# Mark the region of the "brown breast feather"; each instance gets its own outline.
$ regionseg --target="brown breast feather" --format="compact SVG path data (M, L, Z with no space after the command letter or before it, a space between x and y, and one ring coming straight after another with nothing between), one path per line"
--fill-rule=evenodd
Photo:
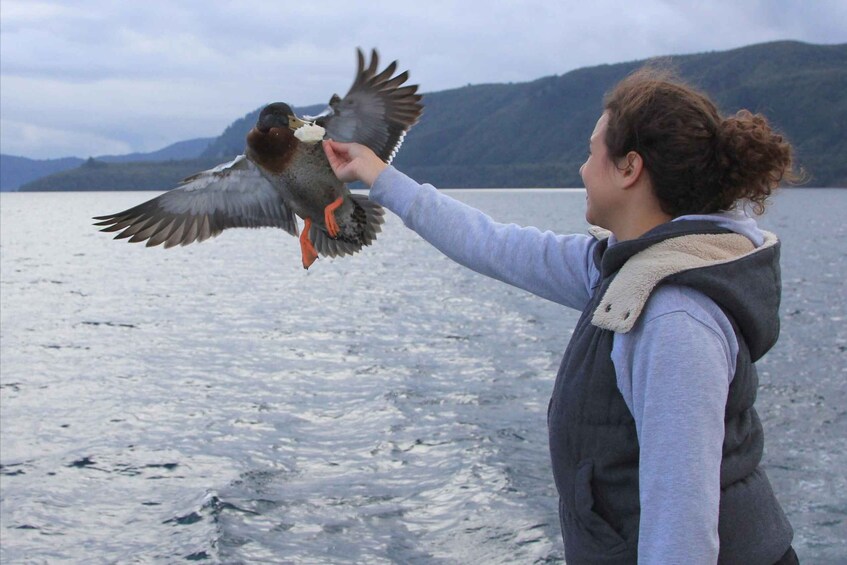
M267 133L263 133L256 128L252 128L247 136L247 144L251 151L252 160L269 172L279 174L285 171L296 153L297 140L289 128L271 128Z

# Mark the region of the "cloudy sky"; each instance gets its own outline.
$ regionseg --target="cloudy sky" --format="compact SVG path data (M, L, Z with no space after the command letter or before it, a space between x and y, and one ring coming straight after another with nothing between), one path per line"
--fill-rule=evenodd
M788 39L827 44L847 42L847 2L839 0L584 1L415 0L325 1L66 0L62 1L2 0L0 7L0 152L36 158L114 154L155 150L181 140L219 135L232 121L271 101L285 101L295 105L324 104L332 93L345 94L355 70L355 47L377 47L386 59L398 59L424 93L480 83L525 81L582 67L666 55L729 49L760 42Z

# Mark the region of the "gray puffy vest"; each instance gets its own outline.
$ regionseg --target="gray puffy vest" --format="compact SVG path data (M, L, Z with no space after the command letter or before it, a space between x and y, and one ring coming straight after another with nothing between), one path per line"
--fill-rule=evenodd
M559 511L568 565L637 563L640 507L639 498L639 448L634 420L619 390L611 357L614 332L594 325L591 321L602 301L604 311L613 307L602 299L628 259L670 238L730 233L711 222L681 221L661 225L640 238L608 247L605 241L597 243L594 260L602 276L580 319L562 361L548 410L549 441L555 482L560 496ZM735 260L687 270L667 276L659 282L693 287L715 301L726 313L735 328L739 346L736 371L729 389L725 415L719 523L720 550L719 563L754 565L775 563L791 544L793 532L760 465L763 447L763 430L754 406L758 381L754 363L775 343L779 330L778 309L781 285L778 266L779 242ZM630 318L629 310L621 318Z

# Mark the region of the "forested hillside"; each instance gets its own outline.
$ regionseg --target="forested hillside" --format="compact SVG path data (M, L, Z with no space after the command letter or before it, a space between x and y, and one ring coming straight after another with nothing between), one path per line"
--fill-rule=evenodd
M15 191L21 186L35 180L81 166L86 160L75 157L41 160L0 154L0 191ZM93 158L99 162L118 163L157 162L198 158L215 138L199 138L171 144L159 150L147 153L134 153L122 155L104 155ZM72 190L71 185L84 186L88 179L94 179L95 184L108 186L114 175L122 176L121 169L110 170L111 178L94 176L90 169L73 172L69 175L60 175L49 181L67 190ZM118 180L122 185L131 182L130 178ZM151 182L157 182L155 174L148 177ZM143 176L148 176L146 170Z
M588 137L600 112L603 94L622 78L646 62L634 62L590 67L525 83L476 85L424 95L424 117L408 136L394 164L419 180L445 187L581 187L578 170L585 157ZM744 108L763 113L795 144L798 162L808 174L807 186L847 186L847 49L847 45L812 45L795 42L775 42L726 51L664 58L661 63L675 68L683 78L705 90L727 114ZM175 174L177 165L103 165L101 174L110 181L95 180L89 165L28 184L27 190L79 190L98 187L167 189L173 186L157 169L167 167ZM257 118L258 108L234 123L203 152L203 162L221 162L243 151L244 137ZM323 104L297 110L307 114L321 111ZM73 175L85 175L78 183Z

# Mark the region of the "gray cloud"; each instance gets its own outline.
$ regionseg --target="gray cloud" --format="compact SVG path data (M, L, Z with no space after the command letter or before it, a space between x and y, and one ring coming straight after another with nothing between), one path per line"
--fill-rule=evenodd
M39 158L152 150L182 139L217 135L233 120L270 101L281 100L297 105L324 103L333 92L344 93L353 76L355 46L378 47L384 56L399 60L425 92L479 83L524 81L585 66L664 55L726 49L763 41L794 39L816 43L846 42L847 3L838 0L810 2L791 0L737 2L726 0L693 3L652 0L637 2L552 2L442 1L418 2L378 1L360 5L349 2L176 2L156 0L139 3L88 0L72 3L5 0L0 5L0 151Z

